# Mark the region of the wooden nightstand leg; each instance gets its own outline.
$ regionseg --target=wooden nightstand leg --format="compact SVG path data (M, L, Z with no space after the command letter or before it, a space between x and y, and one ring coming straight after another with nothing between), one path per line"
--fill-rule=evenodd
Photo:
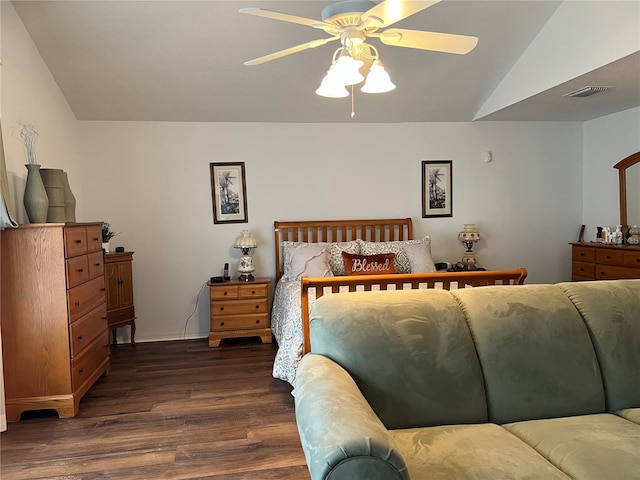
M117 328L112 328L111 332L112 334L112 344L114 347L117 346Z

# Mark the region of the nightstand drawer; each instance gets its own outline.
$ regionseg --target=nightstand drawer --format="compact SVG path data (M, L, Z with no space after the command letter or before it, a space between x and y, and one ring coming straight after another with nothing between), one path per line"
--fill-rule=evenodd
M250 314L267 313L267 299L257 299L255 300L238 300L230 302L228 301L211 301L211 316L227 315Z
M220 284L222 285L210 286L210 300L231 300L238 299L239 295L239 287L236 285L230 285Z
M238 298L245 298L262 297L267 298L268 294L268 284L249 284L245 285L240 285L238 288Z
M213 330L231 330L246 329L268 327L268 314L261 314L259 315L251 315L225 316L215 317L212 322L212 326Z

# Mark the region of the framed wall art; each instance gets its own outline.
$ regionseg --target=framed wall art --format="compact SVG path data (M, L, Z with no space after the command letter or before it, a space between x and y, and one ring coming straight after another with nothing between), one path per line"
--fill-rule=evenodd
M213 219L215 224L234 223L244 223L248 222L246 191L245 168L244 162L229 163L210 163L210 169L213 209Z
M441 161L422 161L422 218L439 217L452 217L452 160L443 160Z

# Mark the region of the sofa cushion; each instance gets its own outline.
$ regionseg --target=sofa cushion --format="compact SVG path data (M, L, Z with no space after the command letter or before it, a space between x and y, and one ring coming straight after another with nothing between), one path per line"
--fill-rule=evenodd
M618 280L610 281L564 283L559 285L575 305L584 319L591 337L603 376L607 406L607 411L612 412L622 409L640 406L640 280Z
M638 408L632 408L619 410L614 413L619 416L635 423L640 424L640 407Z
M403 454L411 479L448 480L510 480L515 479L526 480L569 480L570 478L554 467L531 447L503 428L494 424L481 424L477 425L454 425L415 429L395 430L390 432L396 445Z
M639 453L640 449L640 425L610 414L591 415L528 421L504 425L505 428L534 447L554 465L572 478L583 480L601 480L605 479L626 480L638 480L640 473Z
M488 421L482 375L473 343L462 312L449 291L438 289L388 292L381 291L342 293L335 295L326 295L317 300L311 310L310 323L311 351L328 357L348 371L373 409L388 429L459 423L482 423Z
M492 286L454 290L450 292L459 302L470 326L484 375L490 421L498 424L523 420L604 412L605 407L602 381L594 350L587 329L578 312L560 287L553 285L524 285L520 286Z

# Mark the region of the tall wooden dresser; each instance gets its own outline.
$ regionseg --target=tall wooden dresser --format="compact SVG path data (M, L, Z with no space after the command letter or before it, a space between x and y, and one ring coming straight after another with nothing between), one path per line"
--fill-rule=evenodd
M135 312L133 296L133 283L132 262L133 252L124 252L120 253L109 253L104 255L107 308L108 326L113 338L112 342L114 346L118 343L116 338L117 328L129 325L131 342L132 346L135 346Z
M54 409L61 418L77 415L81 398L102 374L110 374L109 342L105 301L104 270L101 236L101 223L31 224L1 231L1 321L7 420L11 422L19 421L22 412L30 410Z
M572 281L593 280L628 279L640 278L640 245L612 245L597 243L577 242L572 244Z

